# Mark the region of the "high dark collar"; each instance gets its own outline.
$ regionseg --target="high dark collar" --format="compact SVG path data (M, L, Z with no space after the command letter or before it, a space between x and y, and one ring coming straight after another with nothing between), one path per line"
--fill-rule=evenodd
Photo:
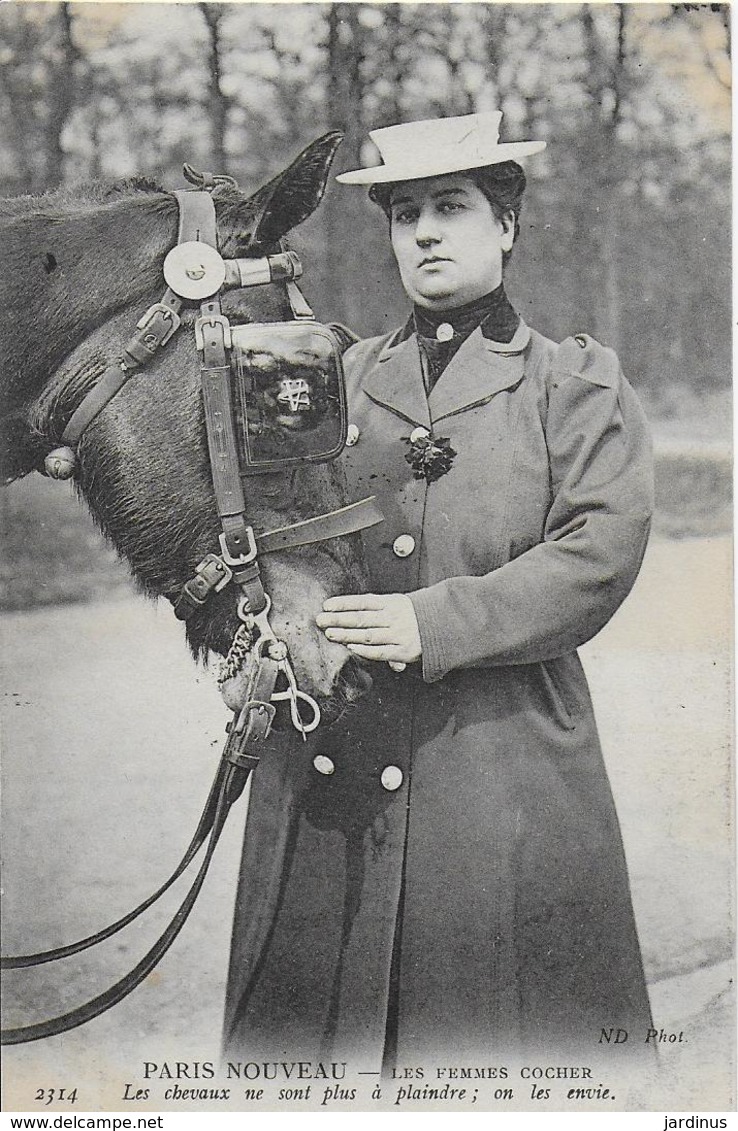
M522 321L511 306L502 283L495 290L465 305L446 311L432 311L416 305L401 335L401 340L405 340L416 332L424 365L424 380L427 393L431 391L451 360L466 340L480 326L483 337L489 340L505 344L512 341ZM444 323L454 331L450 338L445 335L439 340L435 331Z
M502 283L495 290L462 306L446 311L435 311L414 305L411 321L420 338L436 341L436 331L441 324L449 324L454 330L453 341L456 348L481 324L484 337L505 343L511 341L519 324L519 317L510 303Z

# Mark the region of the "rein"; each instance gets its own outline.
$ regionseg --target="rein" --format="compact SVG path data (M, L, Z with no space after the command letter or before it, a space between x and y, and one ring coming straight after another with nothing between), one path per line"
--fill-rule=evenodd
M302 272L298 258L290 252L258 259L223 260L218 253L215 207L208 191L175 192L180 211L178 241L163 263L167 287L161 300L146 311L118 361L107 369L70 417L57 448L46 457L45 471L53 479L68 479L74 474L77 459L75 449L88 426L140 368L148 364L181 326L180 312L185 302L199 301L201 310L195 324L208 447L216 505L221 525L218 550L205 555L175 602L175 615L184 621L229 584L237 585L239 625L225 663L226 671L237 671L248 660L243 704L227 726L227 737L220 762L194 835L175 871L156 891L126 915L90 936L54 950L0 958L2 969L31 967L73 956L117 934L161 898L205 847L203 858L189 890L166 929L136 966L107 990L82 1005L53 1019L0 1031L2 1044L24 1043L63 1033L99 1016L133 991L158 964L184 925L202 887L227 816L259 762L261 746L270 733L278 701L289 701L292 724L304 737L320 723L320 710L315 700L298 687L285 642L276 637L268 620L272 602L261 581L259 554L281 551L358 532L383 520L374 497L277 529L256 534L247 521L231 391L231 326L222 311L218 292L225 287L284 283L295 319L315 324L313 314L293 280ZM311 717L303 718L301 705L310 709Z

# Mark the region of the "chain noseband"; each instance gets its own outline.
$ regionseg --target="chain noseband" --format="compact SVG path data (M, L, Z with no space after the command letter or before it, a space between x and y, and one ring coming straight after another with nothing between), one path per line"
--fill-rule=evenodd
M209 597L234 583L240 591L238 606L239 625L224 664L223 681L249 659L242 704L226 728L228 737L206 803L191 842L174 872L156 891L128 914L92 935L52 951L1 958L4 969L31 967L69 957L100 943L129 925L168 891L204 847L204 855L191 886L170 924L138 964L107 991L61 1016L30 1025L1 1030L2 1044L22 1043L60 1034L92 1020L125 998L154 969L181 930L199 894L230 809L242 793L252 770L259 764L261 745L270 733L278 701L289 701L292 724L304 737L320 723L320 710L314 699L298 687L285 642L276 637L268 620L272 602L262 583L257 555L298 547L360 531L383 520L374 496L325 514L258 535L247 522L233 419L229 359L231 332L218 297L221 288L284 281L295 317L313 318L293 280L302 272L297 257L290 252L258 259L224 261L218 254L214 205L209 192L177 191L180 213L178 242L165 259L164 272L167 288L161 300L144 314L116 364L110 366L71 416L58 447L47 456L44 469L51 478L68 479L75 473L77 444L90 423L139 369L149 363L180 327L180 313L185 301L200 301L200 314L195 325L211 472L221 529L219 549L204 556L175 603L175 614L183 621L205 605ZM312 712L303 719L301 704Z

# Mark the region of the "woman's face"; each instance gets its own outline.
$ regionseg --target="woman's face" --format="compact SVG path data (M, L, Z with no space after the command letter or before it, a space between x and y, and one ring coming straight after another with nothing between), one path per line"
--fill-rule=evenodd
M510 211L501 221L497 219L487 198L471 179L461 174L448 174L443 176L399 183L393 190L391 197L391 241L405 291L415 304L431 309L453 309L472 301L495 289L502 282L502 255L512 248L514 236L514 215Z

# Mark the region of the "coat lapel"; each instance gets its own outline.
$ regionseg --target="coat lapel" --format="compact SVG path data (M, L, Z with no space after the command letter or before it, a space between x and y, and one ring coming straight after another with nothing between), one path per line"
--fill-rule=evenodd
M395 345L390 343L383 348L378 358L378 364L367 374L362 383L362 390L374 401L408 422L430 428L430 415L424 384L416 335L414 334Z
M484 338L481 329L474 330L449 363L428 397L426 395L416 335L412 335L394 344L395 338L383 348L378 358L378 364L367 374L362 383L363 392L374 401L408 422L430 428L431 423L481 403L502 390L514 387L523 377L525 352L530 339L530 330L522 320L511 342L503 343Z
M522 320L513 338L509 343L501 343L485 338L479 328L470 335L451 360L432 390L428 399L432 419L436 421L465 410L488 399L495 394L518 384L524 373L525 350L530 340L530 330Z

